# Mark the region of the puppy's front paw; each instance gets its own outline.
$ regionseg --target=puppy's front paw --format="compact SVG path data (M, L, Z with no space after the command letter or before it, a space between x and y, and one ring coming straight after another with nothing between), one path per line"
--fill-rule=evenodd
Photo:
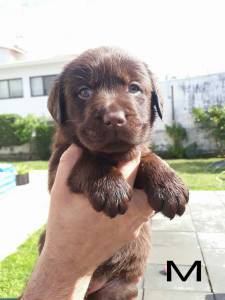
M180 178L174 173L169 176L164 177L164 181L152 184L152 180L147 186L146 191L148 196L149 202L153 209L157 211L161 211L164 215L172 219L176 214L181 216L184 213L186 204L188 203L189 193L187 188Z
M68 179L68 185L71 191L75 193L83 193L87 195L91 203L95 210L100 211L104 211L107 216L114 217L119 214L124 214L128 207L128 203L131 197L132 189L123 177L121 173L115 168L110 165L100 165L99 161L91 160L87 157L83 157L76 165L72 171Z
M92 186L88 193L92 204L94 208L98 211L104 211L104 213L112 218L119 214L123 214L127 211L128 203L131 198L132 190L129 184L124 180L122 176L117 174L116 176L112 175L109 175L103 178L100 178L93 182Z
M181 215L184 213L186 204L187 204L189 195L187 188L181 179L177 176L175 172L168 164L153 153L149 152L141 158L141 162L139 166L137 177L135 183L135 187L140 189L144 189L148 197L149 202L152 208L157 212L162 212L166 216L172 219L176 214Z

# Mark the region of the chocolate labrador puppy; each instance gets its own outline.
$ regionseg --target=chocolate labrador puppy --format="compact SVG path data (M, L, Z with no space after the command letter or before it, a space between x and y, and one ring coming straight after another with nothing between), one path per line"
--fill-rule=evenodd
M117 49L103 47L86 51L66 66L58 78L49 96L48 105L49 110L57 125L52 155L49 166L49 190L51 190L61 155L73 142L83 149L83 155L73 169L68 180L68 184L72 192L86 194L95 210L102 211L111 218L126 213L132 193L132 189L124 179L117 167L118 163L122 161L127 161L135 157L137 151L141 151L142 155L135 183L135 188L143 189L146 193L151 207L157 212L162 212L166 217L173 218L176 214L183 215L188 198L188 191L183 182L167 164L156 155L149 150L150 138L153 124L157 114L162 118L162 101L159 95L152 73L145 64ZM87 300L128 300L135 299L138 293L136 283L138 278L143 275L148 257L150 240L147 226L143 226L142 230L137 238L125 246L96 270L93 276L93 281L105 279L105 285L99 290L91 294L87 294ZM43 234L40 243L40 252L44 243L45 235Z

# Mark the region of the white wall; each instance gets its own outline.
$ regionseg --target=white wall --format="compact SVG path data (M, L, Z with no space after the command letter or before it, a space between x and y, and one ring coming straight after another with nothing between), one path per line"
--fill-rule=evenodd
M171 107L172 100L171 99L171 86L173 86L174 92L174 107L175 111L174 116L174 121L182 124L186 128L193 128L194 126L192 114L193 108L200 108L207 109L212 106L216 106L225 105L225 73L217 73L219 74L214 74L183 79L177 80L173 80L164 82L163 85L168 87L167 93L164 94L165 101L170 103Z
M170 142L165 131L165 124L172 125L173 121L181 124L187 131L188 137L187 144L196 142L201 149L214 150L216 147L214 140L210 139L207 133L201 130L197 130L193 117L193 108L199 108L207 109L212 106L221 105L225 105L225 73L215 74L175 80L165 81L160 84L160 88L164 99L164 106L163 123L158 119L154 128L153 141L160 149L165 149L167 144ZM171 87L173 87L174 118L172 118L172 97Z

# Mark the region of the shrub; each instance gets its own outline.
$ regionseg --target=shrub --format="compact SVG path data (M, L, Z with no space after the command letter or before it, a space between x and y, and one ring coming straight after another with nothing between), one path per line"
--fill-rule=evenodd
M38 123L38 118L32 115L28 115L27 117L22 117L16 114L2 114L4 115L0 115L0 135L1 137L0 142L0 146L2 147L21 145L30 142L33 134Z
M213 106L207 110L204 110L200 108L197 108L193 109L193 113L195 120L195 121L202 129L207 131L211 137L215 140L219 153L223 155L225 154L225 105L223 106Z
M40 159L46 160L49 159L51 152L51 147L52 139L54 131L54 124L43 118L42 118L36 128L36 132L35 143L37 155L41 158Z
M27 173L29 173L29 169L28 165L25 165L23 164L16 167L16 173L19 175L23 175Z
M201 156L201 152L198 148L197 143L193 142L195 143L192 143L186 146L184 149L185 158L196 158Z
M173 123L172 126L170 126L166 125L166 131L169 136L173 141L174 145L178 145L181 146L183 142L186 138L187 136L185 128L183 128L181 124L177 123Z
M28 143L35 145L37 157L38 155L40 159L48 159L50 155L50 150L52 137L54 130L53 124L44 118L37 117L33 115L29 115L25 117L22 117L16 114L5 114L0 116L0 147L7 146L15 146L24 144Z
M15 124L15 133L19 139L20 143L20 144L24 144L30 142L34 133L35 133L36 127L38 126L39 122L39 118L35 116L30 114L23 118L17 118Z
M166 131L168 135L172 140L173 144L168 146L167 149L167 154L169 158L183 158L185 155L185 149L183 145L183 141L187 138L187 134L185 128L183 128L181 124L177 123L175 123L170 126L166 125Z
M22 117L18 116L20 115L12 114L3 114L5 115L0 115L0 147L6 146L11 146L18 145L22 144L19 135L18 137L18 132L16 127L16 123L22 120Z
M169 145L167 148L167 152L166 150L167 154L166 152L167 158L173 159L171 158L182 158L184 157L184 153L185 151L183 147L184 146Z

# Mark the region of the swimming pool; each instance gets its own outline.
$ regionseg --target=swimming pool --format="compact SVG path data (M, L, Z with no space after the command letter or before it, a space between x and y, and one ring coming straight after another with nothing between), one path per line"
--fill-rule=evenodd
M16 184L16 171L14 167L10 164L4 163L5 164L0 164L0 197L4 195L14 188L15 188Z

